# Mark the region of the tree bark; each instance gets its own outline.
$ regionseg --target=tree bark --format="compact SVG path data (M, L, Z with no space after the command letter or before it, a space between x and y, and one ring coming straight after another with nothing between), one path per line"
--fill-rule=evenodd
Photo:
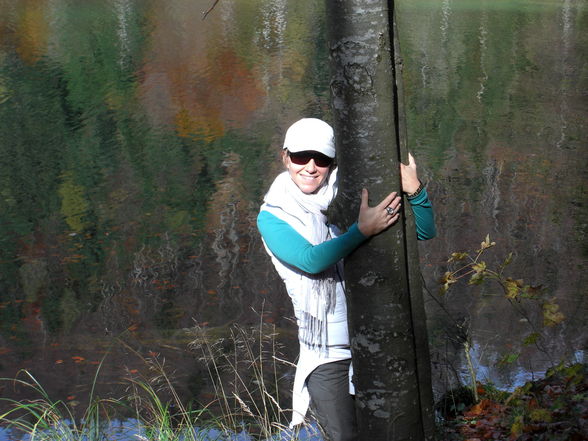
M345 273L360 441L433 439L432 397L428 346L414 221L408 201L404 199L401 220L387 231L371 239L345 260ZM399 160L406 155L406 140L403 115L397 85L401 87L401 78L396 78L396 71L401 65L393 29L393 2L381 0L327 0L331 71L331 94L339 173L339 189L337 198L329 209L329 220L343 229L348 228L357 219L361 188L369 189L370 205L378 203L391 191L400 189Z

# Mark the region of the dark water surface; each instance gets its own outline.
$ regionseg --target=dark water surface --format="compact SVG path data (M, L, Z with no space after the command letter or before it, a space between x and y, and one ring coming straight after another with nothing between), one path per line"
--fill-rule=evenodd
M194 324L221 330L233 323L276 325L287 359L296 354L291 306L260 242L254 220L264 191L280 169L278 154L284 130L301 115L329 118L329 78L323 6L311 0L221 0L205 21L200 18L212 2L201 0L0 0L0 377L14 377L21 368L30 370L54 399L84 403L97 368L103 359L96 389L103 395L124 396L124 376L148 374L144 356L165 358L181 395L205 402L210 391L207 374L189 345ZM561 360L584 360L586 347L587 176L588 5L581 0L547 1L405 0L398 2L410 143L437 212L438 238L420 245L423 275L430 293L426 293L437 393L465 377L464 356L456 334L466 332L473 337L473 354L479 377L509 387ZM508 302L498 284L454 286L443 298L436 293L451 252L476 249L487 234L498 244L484 260L495 267L511 251L514 257L505 274L543 288L543 298L554 298L566 320L558 326L544 328L541 306L529 301ZM28 393L0 383L0 395L20 398ZM542 336L536 345L521 342L534 331Z

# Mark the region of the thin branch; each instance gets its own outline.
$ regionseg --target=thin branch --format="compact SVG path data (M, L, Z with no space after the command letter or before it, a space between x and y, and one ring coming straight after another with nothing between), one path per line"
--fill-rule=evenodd
M203 12L202 20L205 20L208 15L216 6L219 2L221 0L215 0L211 7L207 10L208 11Z
M471 381L471 387L474 398L475 403L479 403L479 396L477 390L477 384L476 371L472 362L470 350L472 349L469 340L465 340L464 343L464 350L468 369L470 373Z

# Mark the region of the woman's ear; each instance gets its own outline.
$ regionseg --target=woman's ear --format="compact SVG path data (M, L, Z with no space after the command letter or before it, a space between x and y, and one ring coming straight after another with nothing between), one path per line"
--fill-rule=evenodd
M288 157L288 151L287 149L283 149L281 153L282 162L287 169L288 165L288 161L287 163Z

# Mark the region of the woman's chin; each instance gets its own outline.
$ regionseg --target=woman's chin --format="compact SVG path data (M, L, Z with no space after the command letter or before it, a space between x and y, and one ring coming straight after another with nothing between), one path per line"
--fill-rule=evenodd
M293 179L298 188L305 194L311 194L316 192L320 187L323 181L324 180L318 179L313 179L303 178L297 177L299 178Z
M317 183L313 183L311 184L297 184L298 187L303 193L308 194L312 194L316 192L319 187L320 186L315 184Z

